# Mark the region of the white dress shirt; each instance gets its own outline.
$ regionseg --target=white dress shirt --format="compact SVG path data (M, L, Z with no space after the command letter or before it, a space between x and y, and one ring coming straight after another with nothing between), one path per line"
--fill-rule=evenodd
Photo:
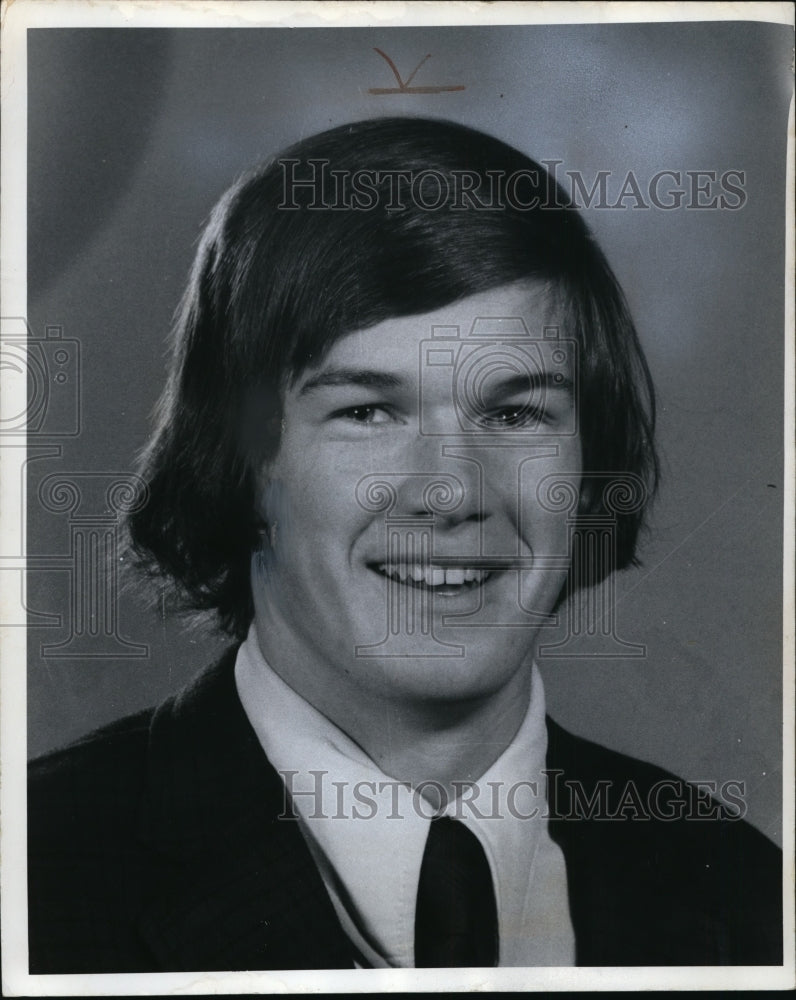
M416 790L387 776L348 736L289 687L264 660L253 627L239 650L235 668L236 685L245 711L271 764L282 775L302 830L341 923L365 964L375 967L413 967L415 905L422 859L434 807ZM543 684L537 666L533 666L529 708L513 741L477 782L445 807L444 814L463 822L482 844L492 873L498 914L500 966L569 966L575 962L574 934L569 913L564 856L550 838L547 826L544 767L547 741Z

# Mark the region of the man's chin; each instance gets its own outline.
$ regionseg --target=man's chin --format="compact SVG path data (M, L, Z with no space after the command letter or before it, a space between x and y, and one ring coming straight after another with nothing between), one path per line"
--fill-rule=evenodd
M359 674L367 671L369 685L378 693L431 703L488 697L508 684L530 655L523 650L513 649L496 650L493 643L480 642L471 635L462 642L442 641L430 636L411 637L412 641L358 648L356 657Z

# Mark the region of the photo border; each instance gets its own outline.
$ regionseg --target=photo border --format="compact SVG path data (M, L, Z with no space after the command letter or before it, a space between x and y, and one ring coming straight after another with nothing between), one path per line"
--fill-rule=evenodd
M66 996L298 992L366 992L484 990L619 990L794 988L793 934L794 774L794 449L794 114L792 101L788 129L785 276L785 426L783 702L784 901L786 960L782 967L616 968L449 970L388 970L138 974L132 975L27 975L26 811L26 629L5 628L1 636L0 754L2 761L2 916L3 990L5 994ZM600 3L520 3L470 4L197 2L183 3L20 0L2 5L2 230L0 234L3 316L27 315L26 260L26 30L37 27L327 27L525 24L553 24L743 20L793 25L793 8L788 3ZM0 477L0 547L4 545L23 512L26 500L10 477ZM1 411L15 413L24 409L5 380ZM6 604L8 594L0 592L0 608Z

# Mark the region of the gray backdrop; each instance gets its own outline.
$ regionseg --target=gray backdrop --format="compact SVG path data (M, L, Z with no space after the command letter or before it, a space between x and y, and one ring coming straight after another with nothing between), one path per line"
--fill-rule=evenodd
M55 438L52 422L40 428L28 461L28 553L42 558L28 577L28 609L61 617L30 628L29 749L31 756L166 695L210 661L223 641L180 621L156 593L152 609L133 592L90 594L77 566L92 538L112 550L113 512L105 486L133 469L164 379L167 331L189 267L201 223L227 184L245 167L298 138L349 120L391 113L423 114L464 121L517 145L536 159L558 159L590 180L608 169L613 202L629 169L645 185L659 170L745 170L746 205L738 210L590 209L585 213L631 301L659 394L663 483L639 567L616 580L616 628L622 639L648 647L643 659L570 658L542 662L551 715L579 734L665 766L691 780L745 780L750 820L775 839L780 840L783 310L785 151L792 31L751 22L547 27L236 30L29 30L29 323L36 338L54 325L73 341L68 392L80 381L80 421L69 436ZM412 83L465 85L463 92L374 96L367 89L396 84L374 45L389 53L405 79L424 55L432 54ZM97 635L73 633L91 599L107 608ZM54 477L63 474L80 485L80 500L58 498ZM43 368L54 378L51 343Z

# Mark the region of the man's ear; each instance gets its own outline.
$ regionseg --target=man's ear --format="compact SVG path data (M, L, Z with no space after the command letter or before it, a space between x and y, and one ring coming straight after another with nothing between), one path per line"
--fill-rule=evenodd
M262 547L267 548L274 546L277 530L284 531L290 522L288 500L282 481L272 476L268 464L263 463L258 474L256 499L254 512L257 519L257 529L260 536Z

